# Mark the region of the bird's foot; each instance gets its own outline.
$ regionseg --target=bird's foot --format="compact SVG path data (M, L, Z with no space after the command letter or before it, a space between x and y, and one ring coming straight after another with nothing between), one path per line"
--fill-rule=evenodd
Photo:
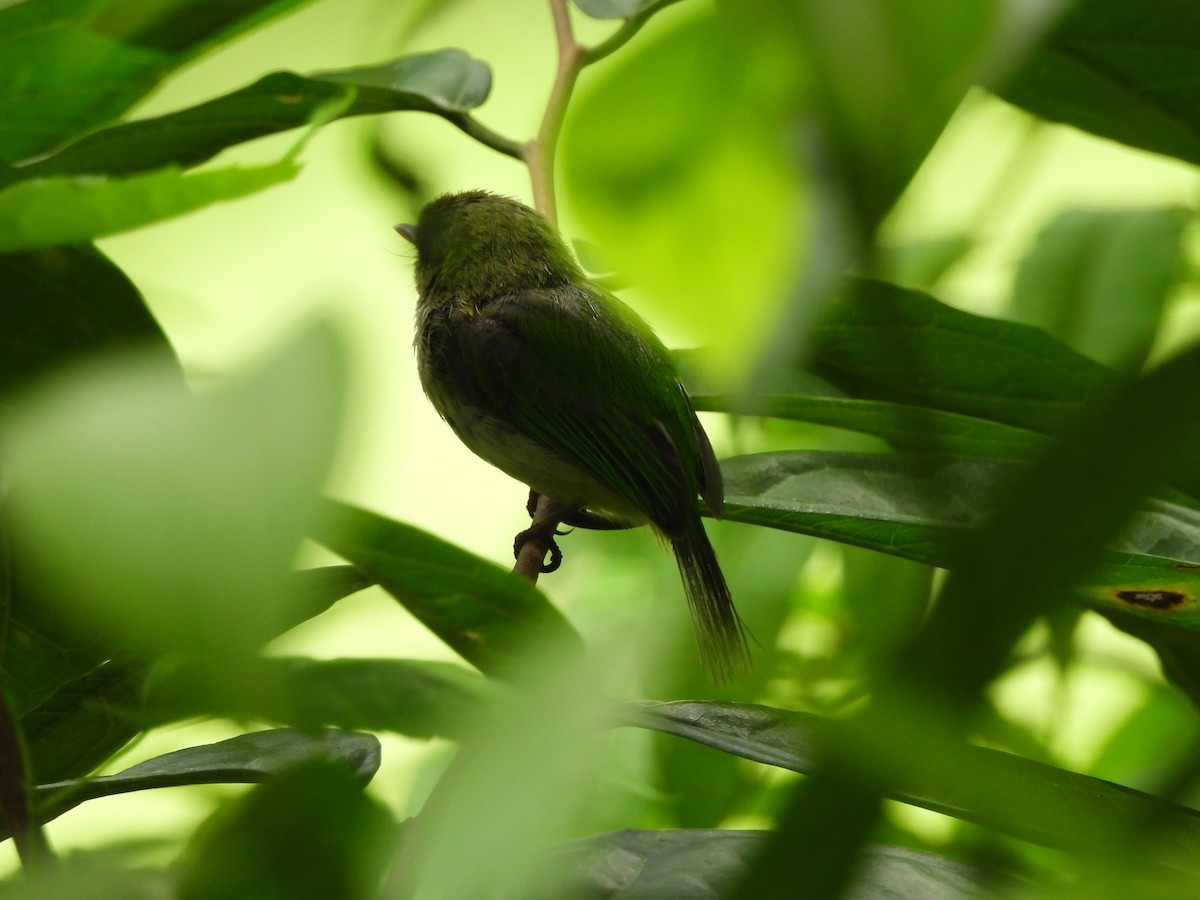
M543 564L539 571L544 574L556 571L561 566L563 555L554 538L569 533L557 529L561 522L579 511L577 507L549 499L543 506L539 514L538 508L541 494L531 489L527 506L528 512L534 520L530 527L517 534L514 541L514 556L519 559L524 546L531 541L536 541L550 556L549 562Z

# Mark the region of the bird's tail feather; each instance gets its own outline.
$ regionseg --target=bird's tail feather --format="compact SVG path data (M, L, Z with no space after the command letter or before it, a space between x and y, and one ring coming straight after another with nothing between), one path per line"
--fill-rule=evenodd
M715 553L699 516L693 516L684 533L671 540L691 611L700 657L706 668L718 682L725 682L744 673L749 669L750 657L745 627L734 606L731 595Z

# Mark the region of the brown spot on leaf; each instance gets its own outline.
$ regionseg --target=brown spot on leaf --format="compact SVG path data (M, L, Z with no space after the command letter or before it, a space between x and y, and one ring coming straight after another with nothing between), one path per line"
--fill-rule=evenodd
M1189 598L1184 594L1176 591L1164 590L1123 590L1116 593L1117 598L1128 604L1156 610L1168 610L1183 604Z
M1200 564L1196 564L1181 562L1175 564L1174 568L1181 570L1191 570L1200 569Z

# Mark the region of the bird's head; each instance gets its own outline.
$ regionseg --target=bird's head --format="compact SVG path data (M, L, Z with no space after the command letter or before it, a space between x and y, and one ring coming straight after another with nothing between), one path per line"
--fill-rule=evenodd
M417 256L415 271L418 290L423 298L432 293L482 300L525 290L550 288L585 277L555 230L541 214L516 200L481 191L447 194L424 206L415 225L397 224L396 231L416 246Z

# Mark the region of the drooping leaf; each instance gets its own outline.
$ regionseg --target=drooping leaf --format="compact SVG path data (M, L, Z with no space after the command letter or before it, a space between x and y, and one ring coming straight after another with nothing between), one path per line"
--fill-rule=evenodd
M220 0L198 4L195 0L160 0L151 4L140 0L27 0L0 7L0 84L7 86L0 98L0 160L14 162L52 150L68 140L119 117L177 66L255 25L300 6L305 0Z
M1021 262L1014 284L1011 311L1014 318L1047 331L1087 356L1120 370L1135 371L1141 366L1155 338L1169 293L1182 272L1181 241L1192 212L1176 207L1121 210L1072 209L1059 213L1039 234L1030 253Z
M1002 492L1027 467L1006 460L922 454L855 454L799 451L750 455L722 461L728 519L810 534L945 568L954 565L958 545L969 530L979 527ZM1127 526L1088 581L1076 586L1076 596L1109 612L1149 619L1165 628L1200 629L1200 514L1188 507L1152 499Z
M108 361L49 386L6 424L6 459L12 479L12 523L24 561L54 599L58 612L125 647L152 654L171 651L229 663L209 666L210 674L240 685L233 661L253 652L263 642L312 612L312 598L289 593L288 569L334 448L340 399L340 347L333 333L315 328L257 372L197 398L187 393L175 373L152 361Z
M534 586L492 564L420 530L348 505L330 502L315 537L376 581L457 653L489 676L505 677L521 667L531 648L544 641L581 646L578 634Z
M1083 408L1106 395L1118 382L1116 374L1033 327L974 315L944 305L927 294L872 280L851 280L812 332L806 367L855 398L900 402L980 418L1047 434L1058 434Z
M578 840L564 847L561 853L566 870L557 891L538 896L537 900L566 896L586 900L690 900L724 897L763 846L765 832L689 829L685 830L624 830ZM998 900L1006 894L996 875L935 855L900 847L872 846L864 852L861 871L844 896L848 900L886 900L899 897L956 900Z
M116 774L75 781L39 784L35 796L40 821L49 821L89 800L149 789L204 784L259 783L302 763L318 760L330 762L343 767L363 783L371 781L381 762L379 740L370 734L329 730L319 732L278 729L244 734L216 743L186 748L145 761Z
M1153 847L1145 863L1168 868L1181 867L1200 872L1200 813L1134 790L999 751L963 745L945 749L918 772L910 772L890 785L889 795L895 799L1001 831L1041 845L1083 852L1104 852L1120 841L1124 829L1154 815L1170 827L1171 839ZM683 737L747 759L804 773L817 770L829 745L833 722L815 715L746 704L691 701L642 705L631 709L629 723Z
M227 147L308 124L319 111L341 101L340 118L405 110L422 110L451 118L483 103L490 91L491 68L460 50L448 49L402 57L387 63L302 76L291 72L274 72L241 89L178 112L113 125L87 135L54 154L31 161L0 176L0 183L52 176L92 174L124 175L170 167L188 168L208 160Z
M1200 38L1200 10L1189 0L1160 0L1148 16L1144 5L1133 0L1079 0L1071 5L1046 41L1033 52L1013 77L999 83L999 94L1007 100L1045 118L1067 124L1142 149L1200 164L1200 111L1193 100L1200 85L1200 62L1193 50Z

